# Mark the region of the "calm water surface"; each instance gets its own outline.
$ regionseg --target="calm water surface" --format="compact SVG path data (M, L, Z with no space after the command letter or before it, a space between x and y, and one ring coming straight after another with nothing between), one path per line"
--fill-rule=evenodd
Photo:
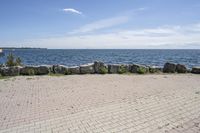
M96 60L102 61L109 64L110 63L122 63L129 64L136 63L140 64L149 65L163 66L165 62L169 61L171 62L184 64L188 66L189 67L196 66L200 66L200 50L102 50L63 50L43 49L18 49L14 51L10 50L6 50L4 51L6 55L10 53L12 53L17 56L18 56L23 60L23 64L30 65L36 65L47 64L45 65L60 64L70 66L83 64L88 63L90 63ZM5 62L6 58L6 56L0 58L0 63L1 63Z

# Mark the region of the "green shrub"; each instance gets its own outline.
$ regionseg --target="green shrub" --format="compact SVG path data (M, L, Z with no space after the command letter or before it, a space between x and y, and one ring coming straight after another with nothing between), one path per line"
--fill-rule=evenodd
M17 66L21 66L22 65L22 61L18 56L16 59L15 65Z
M137 71L139 74L143 74L147 73L147 69L144 67L139 67Z
M11 66L15 66L15 61L14 57L12 53L10 53L7 57L6 65L10 67Z
M120 74L127 73L127 71L126 67L122 65L122 66L119 67L118 73Z
M18 57L15 59L14 55L11 53L7 56L6 66L10 67L13 66L21 66L22 64L22 60Z
M99 73L102 74L107 74L108 72L108 68L107 68L103 66L99 68Z

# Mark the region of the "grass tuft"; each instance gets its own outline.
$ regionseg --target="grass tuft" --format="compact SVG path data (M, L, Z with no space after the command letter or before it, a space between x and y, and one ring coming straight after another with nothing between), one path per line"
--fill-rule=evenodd
M108 72L108 68L107 68L103 66L99 68L99 73L102 74L107 74Z

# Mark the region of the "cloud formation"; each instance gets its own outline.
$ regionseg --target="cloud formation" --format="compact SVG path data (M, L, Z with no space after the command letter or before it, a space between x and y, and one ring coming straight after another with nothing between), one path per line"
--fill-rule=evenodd
M41 47L53 48L78 49L120 49L157 49L155 48L162 49L196 49L200 49L200 23L196 24L185 25L179 26L181 25L161 26L153 28L139 29L137 30L133 29L117 31L113 31L104 33L92 33L94 34L87 33L82 35L78 34L62 36L58 37L52 37L40 39L30 40L19 43L25 46L36 47L40 46Z
M66 36L51 38L41 39L33 42L42 46L46 45L46 47L53 48L73 48L77 49L84 48L91 48L100 49L104 48L113 49L123 49L146 48L177 48L175 49L182 48L200 48L200 28L199 24L192 24L194 25L177 26L179 25L171 26L162 26L153 28L136 30L132 29L133 30L123 30L116 32L105 33L97 34L92 34L76 35Z
M146 8L140 7L142 8L133 9L135 10L130 10L124 13L123 14L123 15L116 16L114 17L101 19L85 25L77 29L73 30L73 31L69 33L72 34L81 34L85 33L92 32L103 29L112 27L122 24L127 23L133 16L134 15L138 13L146 10Z
M75 34L91 32L102 29L111 27L121 24L128 22L128 21L130 18L126 16L118 16L120 17L116 17L105 19L99 20L89 24L87 24L83 26L78 29L75 30L69 33L74 34Z
M77 14L82 15L82 12L79 11L72 8L66 8L62 10L65 12L73 13Z

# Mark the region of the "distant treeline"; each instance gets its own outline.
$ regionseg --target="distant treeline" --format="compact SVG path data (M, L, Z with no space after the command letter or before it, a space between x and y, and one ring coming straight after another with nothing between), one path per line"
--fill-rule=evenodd
M10 50L15 49L48 49L46 48L38 48L24 47L0 47L0 49L8 50L12 49Z

